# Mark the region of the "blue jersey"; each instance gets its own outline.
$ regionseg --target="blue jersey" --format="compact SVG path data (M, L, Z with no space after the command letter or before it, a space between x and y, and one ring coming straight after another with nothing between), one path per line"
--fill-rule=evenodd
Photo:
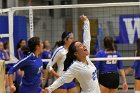
M138 60L136 60L131 67L135 70L135 78L140 78L140 61Z
M123 69L123 66L122 61L118 60L119 61L115 60L106 60L108 61L96 62L95 64L96 68L100 71L98 72L104 72L102 73L109 72L118 72L118 69ZM96 58L115 58L120 57L120 54L118 52L108 53L104 50L101 50L96 54Z
M0 51L0 58L1 60L5 60L6 59L6 55L4 51L2 51L4 50Z
M5 65L6 71L7 73L9 70L13 65L12 62L11 64L7 64ZM10 58L10 54L8 50L7 53ZM6 56L6 55L5 54L5 56Z
M18 50L18 56L19 60L24 58L26 56L24 55L22 50Z
M39 87L40 83L41 72L43 63L42 62L41 58L39 56L38 58L32 53L30 54L26 57L18 62L11 68L10 69L8 73L9 75L12 74L19 69L22 69L24 71L24 75L22 79L22 85L25 86L29 86L27 87L31 86L35 88L38 87Z
M41 58L44 59L50 59L51 57L52 51L50 50L51 51L46 51L44 50L41 55Z
M51 57L52 51L50 50L51 51L46 51L44 50L41 55L41 58L44 59L50 59ZM45 62L43 63L47 65L48 63L49 62Z

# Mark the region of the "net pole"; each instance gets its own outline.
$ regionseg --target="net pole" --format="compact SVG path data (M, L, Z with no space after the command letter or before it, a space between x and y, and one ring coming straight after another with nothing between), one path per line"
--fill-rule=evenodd
M15 58L14 53L14 45L13 32L13 19L14 11L12 10L8 12L8 17L9 31L9 44L10 54L10 58ZM9 60L13 60L15 59L11 59Z
M73 28L72 29L74 34L74 38L77 40L78 40L78 36L77 38L78 34L78 23L77 25L78 19L78 12L77 8L71 10L74 12L72 12L72 16ZM74 4L78 3L77 0L72 0L73 5Z
M5 77L5 65L3 60L0 60L0 93L6 93L5 88L5 82L6 84Z
M34 30L33 17L33 10L31 5L32 1L33 0L29 0L29 17L30 29L30 38L34 36Z

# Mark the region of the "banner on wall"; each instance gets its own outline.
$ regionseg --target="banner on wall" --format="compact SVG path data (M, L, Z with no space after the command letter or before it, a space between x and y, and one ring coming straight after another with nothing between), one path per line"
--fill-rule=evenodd
M119 18L119 28L120 30L118 38L119 43L128 44L132 44L138 39L136 38L140 38L140 15L121 15Z
M24 16L14 16L14 22L13 23L14 27L13 31L14 30L13 34L14 40L14 45L15 55L17 55L17 48L16 50L17 43L21 40L19 39L23 39L27 40L27 18ZM8 34L9 33L8 22L8 16L0 16L0 34ZM9 38L0 38L0 41L5 42L5 41L9 41Z

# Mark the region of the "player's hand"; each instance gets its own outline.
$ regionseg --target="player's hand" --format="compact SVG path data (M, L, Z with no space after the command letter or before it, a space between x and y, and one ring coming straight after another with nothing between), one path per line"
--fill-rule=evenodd
M80 16L81 21L84 21L88 19L87 16L83 15Z
M40 93L45 93L45 89L42 89Z
M125 92L129 91L128 90L127 82L124 82L123 85L123 91Z
M43 93L49 93L49 90L46 88L45 87L45 92Z
M16 91L16 87L14 85L10 85L10 90L12 93Z
M2 51L5 53L7 53L7 51L5 50Z

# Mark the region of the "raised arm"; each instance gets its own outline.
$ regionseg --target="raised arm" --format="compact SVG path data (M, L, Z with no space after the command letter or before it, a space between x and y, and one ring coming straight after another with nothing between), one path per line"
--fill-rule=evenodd
M90 24L88 18L86 16L82 15L81 17L80 15L80 19L84 22L83 29L83 43L86 47L87 48L89 53L90 53L90 43L91 39L90 30Z

